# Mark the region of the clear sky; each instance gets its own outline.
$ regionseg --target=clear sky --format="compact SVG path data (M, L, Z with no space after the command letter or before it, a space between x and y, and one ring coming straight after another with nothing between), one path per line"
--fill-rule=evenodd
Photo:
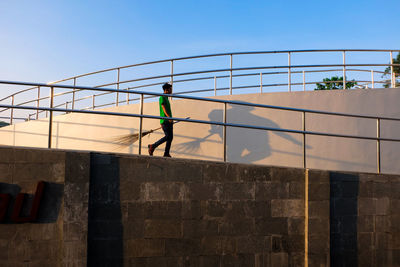
M0 0L0 80L11 80L41 82L46 82L102 69L148 61L178 57L225 52L283 50L299 49L352 48L400 49L400 20L397 15L400 8L400 0L368 0L310 1L288 0L282 1L190 0L183 1L109 0L63 0Z

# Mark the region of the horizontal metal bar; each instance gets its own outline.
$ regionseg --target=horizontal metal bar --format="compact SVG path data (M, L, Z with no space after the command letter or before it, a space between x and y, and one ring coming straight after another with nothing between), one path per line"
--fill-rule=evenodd
M265 130L290 133L303 134L323 136L348 138L368 140L381 141L389 141L400 142L400 139L384 138L370 137L349 135L333 134L318 132L296 130L280 128L266 127L250 125L229 123L218 122L212 121L199 120L184 118L170 117L166 117L151 115L144 115L128 113L110 112L103 111L85 110L78 110L58 108L37 107L29 106L20 106L6 105L0 104L0 107L33 110L40 110L57 112L78 113L92 114L103 115L109 115L130 117L134 117L152 119L166 119L166 118L177 121L181 121L211 125L225 126L232 127L252 129L259 130Z

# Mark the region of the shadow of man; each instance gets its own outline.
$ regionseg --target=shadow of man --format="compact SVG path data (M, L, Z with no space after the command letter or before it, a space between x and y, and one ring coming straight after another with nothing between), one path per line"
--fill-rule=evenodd
M270 157L274 151L271 147L269 139L270 139L270 131L271 132L289 141L298 146L302 146L302 142L298 141L290 135L284 132L260 130L232 127L227 127L227 134L226 138L227 142L227 160L231 162L251 163ZM281 128L278 124L267 118L252 114L253 107L245 106L234 106L227 110L227 122L241 124L264 127L277 128ZM207 136L196 140L180 144L180 150L184 152L189 152L193 153L199 149L201 143L208 141L209 138L215 134L219 136L222 143L223 137L223 126L215 125L211 125ZM208 115L209 121L223 122L223 109L213 109Z

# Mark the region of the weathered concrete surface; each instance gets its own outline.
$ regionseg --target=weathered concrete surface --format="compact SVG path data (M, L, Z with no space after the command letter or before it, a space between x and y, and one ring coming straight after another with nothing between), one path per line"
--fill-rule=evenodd
M16 186L23 191L33 195L37 181L44 180L49 184L41 215L42 222L15 224L9 221L0 223L0 266L219 266L304 266L305 261L310 266L341 266L345 263L354 266L400 266L400 217L398 212L400 201L400 177L360 173L341 173L324 171L239 164L227 164L216 162L139 156L94 154L82 152L42 150L2 147L0 151L0 193ZM49 206L47 202L61 204Z

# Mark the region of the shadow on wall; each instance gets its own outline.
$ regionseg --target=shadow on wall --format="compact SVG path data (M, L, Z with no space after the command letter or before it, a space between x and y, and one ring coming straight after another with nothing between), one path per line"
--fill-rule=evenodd
M87 241L88 249L88 255L87 266L123 266L123 231L121 207L120 196L119 163L118 158L111 155L91 153L89 198L88 217L88 237Z
M63 196L64 192L64 185L55 183L44 182L43 194L40 201L37 212L36 219L27 221L25 222L36 223L53 223L57 221L60 211ZM5 209L5 213L2 221L0 222L5 224L16 223L11 220L12 215L15 208L15 203L17 196L23 189L19 186L14 184L0 183L0 194L8 194L10 197L7 207L1 207ZM34 194L26 194L23 199L22 207L19 214L17 213L21 218L26 218L30 217L35 196Z
M358 175L351 174L337 173L332 172L330 175L330 252L331 266L358 266L358 237L357 233L358 211L359 181Z
M271 146L270 141L270 134L273 133L289 141L298 146L302 146L302 142L300 142L288 134L284 132L258 130L247 129L234 127L227 127L227 157L228 161L233 162L253 163L271 156L274 151ZM269 119L252 114L253 107L243 107L233 106L227 110L227 122L274 128L282 128L276 123ZM208 142L208 140L211 136L215 135L219 136L222 145L223 141L223 126L211 125L209 130L209 134L202 138L198 138L197 140L184 143L178 145L178 152L191 153L196 152L200 147L201 143ZM208 115L209 120L223 122L223 109L213 109ZM241 122L236 122L239 118ZM263 131L263 135L259 132Z

